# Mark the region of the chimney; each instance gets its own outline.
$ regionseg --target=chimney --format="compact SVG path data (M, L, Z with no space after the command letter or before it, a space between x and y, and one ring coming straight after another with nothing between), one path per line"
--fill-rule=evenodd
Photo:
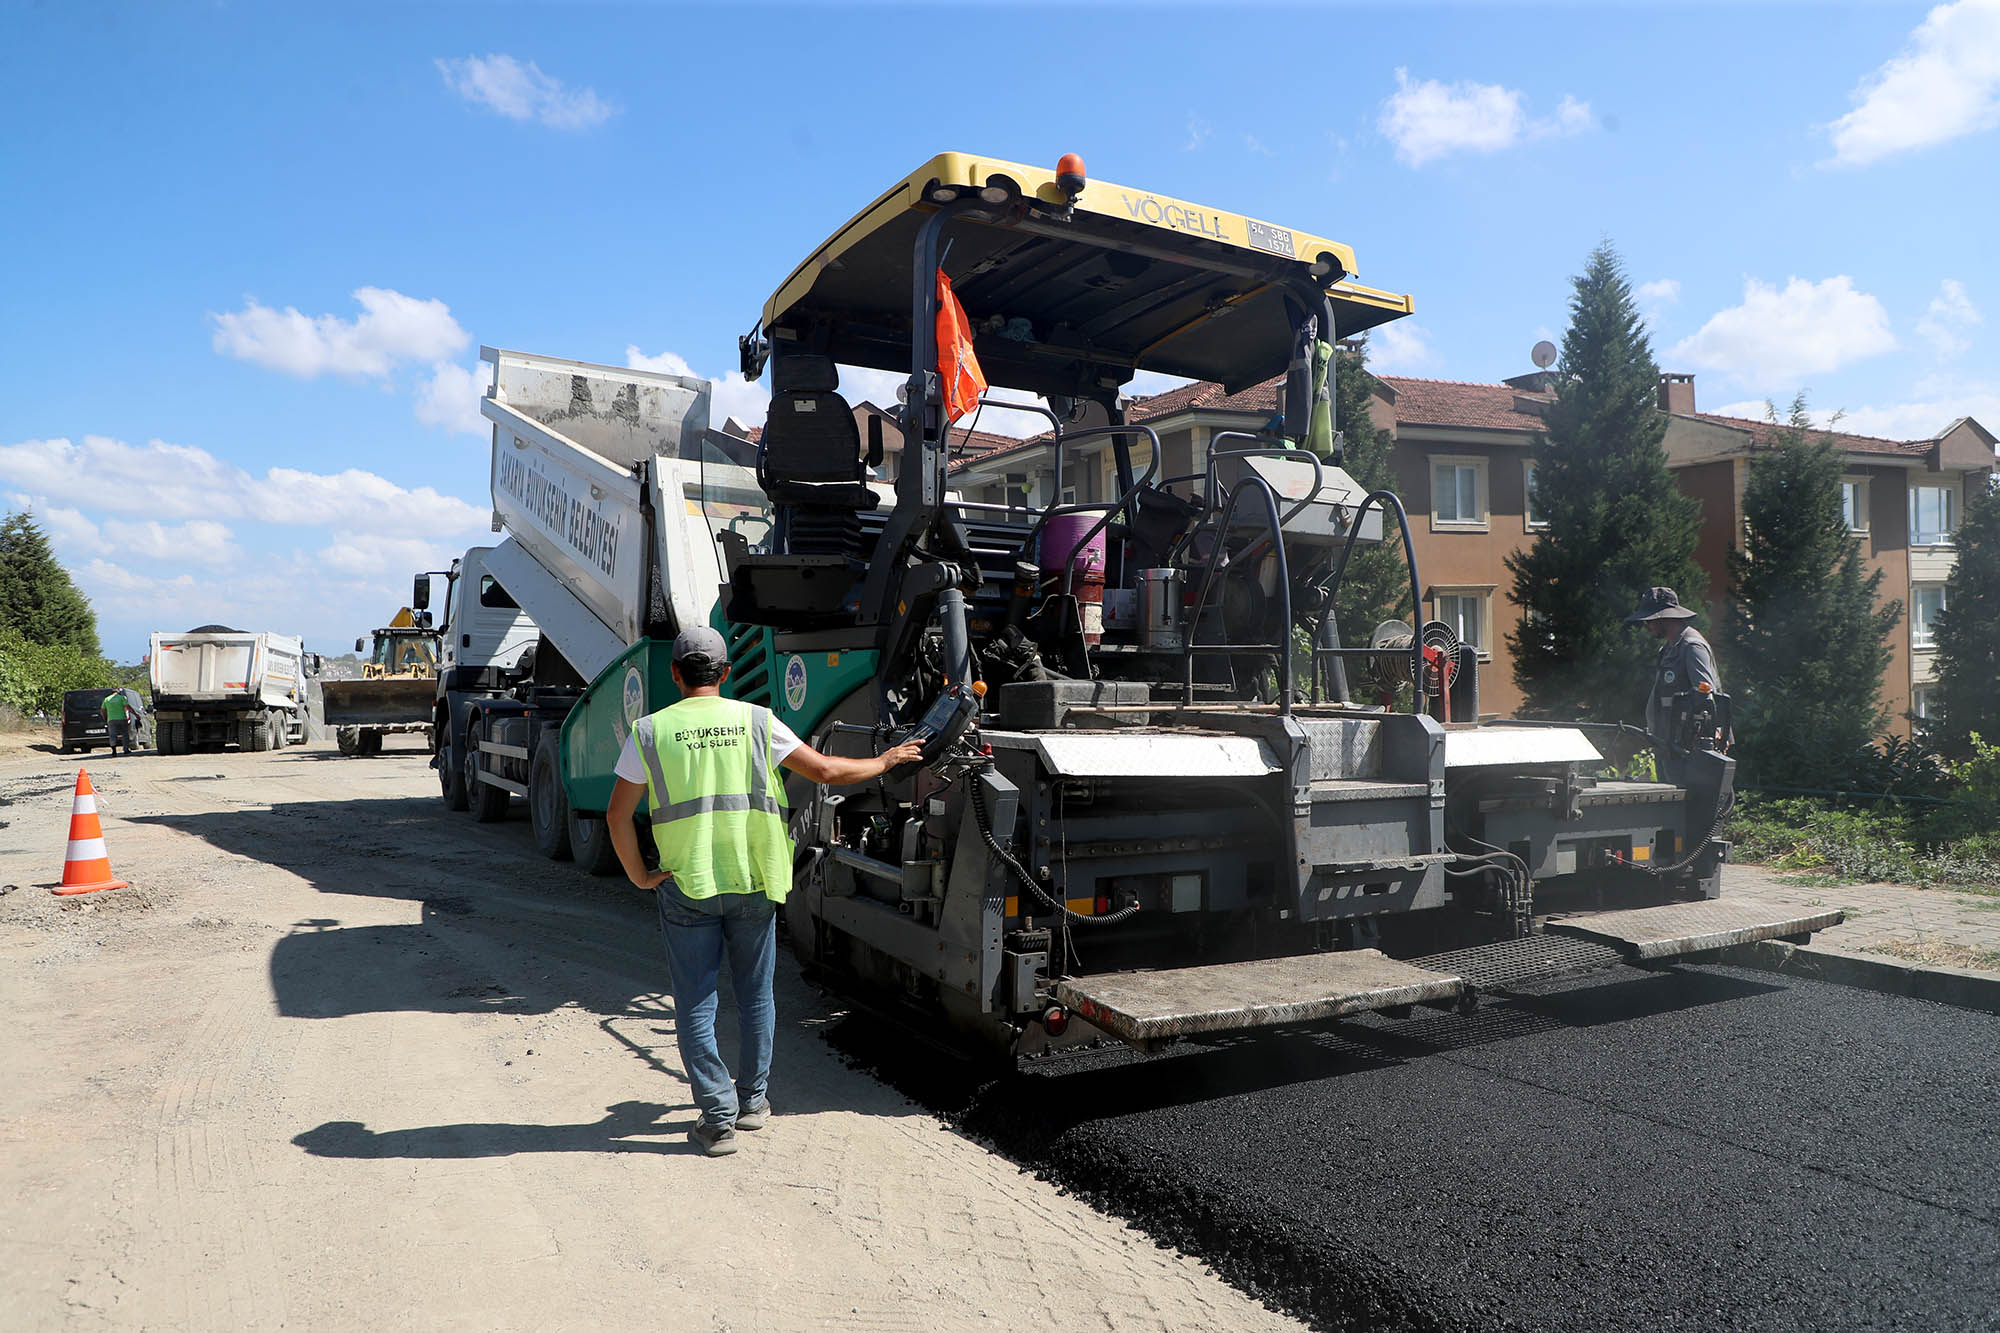
M1695 414L1694 374L1662 373L1659 378L1658 393L1658 403L1660 410L1672 414Z

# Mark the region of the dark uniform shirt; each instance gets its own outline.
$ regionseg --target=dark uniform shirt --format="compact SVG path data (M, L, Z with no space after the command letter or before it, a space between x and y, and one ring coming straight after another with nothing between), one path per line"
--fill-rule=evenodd
M1655 677L1646 705L1646 722L1648 733L1657 739L1665 740L1673 696L1692 692L1704 681L1713 690L1720 691L1720 683L1712 650L1708 641L1690 625L1683 627L1678 636L1665 642L1658 655Z

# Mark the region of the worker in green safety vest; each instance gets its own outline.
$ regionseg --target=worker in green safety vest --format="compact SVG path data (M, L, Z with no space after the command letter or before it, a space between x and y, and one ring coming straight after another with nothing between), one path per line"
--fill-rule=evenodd
M677 1044L701 1115L688 1138L711 1157L736 1151L735 1129L759 1130L770 1115L768 1088L774 1028L773 978L776 954L776 909L791 888L792 850L785 825L782 767L823 785L847 785L872 780L900 765L921 760L921 745L910 741L867 759L829 756L804 743L767 708L720 696L728 671L726 644L712 628L692 627L677 636L671 670L682 700L637 722L621 753L607 813L609 836L627 875L637 887L656 890L675 1003ZM714 1036L718 975L726 953L739 1013L739 1072L733 1083ZM644 800L662 870L648 871L641 853L633 815Z

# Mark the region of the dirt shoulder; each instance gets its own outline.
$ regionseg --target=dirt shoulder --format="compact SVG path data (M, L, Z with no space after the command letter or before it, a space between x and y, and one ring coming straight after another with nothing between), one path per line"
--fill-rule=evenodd
M725 1160L694 1157L682 1136L693 1115L676 1053L650 898L535 857L524 822L486 828L442 810L423 757L403 742L378 759L342 759L328 746L262 754L92 760L112 866L132 889L63 900L47 894L62 865L76 761L0 740L0 883L20 886L0 898L0 1006L10 1019L0 1070L0 1198L0 1259L9 1275L12 1328L366 1326L392 1314L412 1327L548 1327L957 1329L1026 1324L1127 1329L1295 1329L1205 1270L1016 1168L838 1059L817 1035L830 1010L784 966L772 1123Z

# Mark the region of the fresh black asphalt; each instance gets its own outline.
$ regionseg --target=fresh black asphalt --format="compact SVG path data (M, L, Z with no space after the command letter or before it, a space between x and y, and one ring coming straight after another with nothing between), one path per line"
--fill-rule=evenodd
M875 1039L854 1052L910 1093L952 1112L964 1128L1155 1236L1206 1259L1233 1282L1325 1329L1994 1329L2000 1317L2000 1017L1754 971L1694 967L1600 973L1489 1001L1477 1014L1351 1021L1319 1032L1279 1032L1140 1059L1119 1051L1049 1063L986 1085L944 1083L933 1058L890 1059Z

